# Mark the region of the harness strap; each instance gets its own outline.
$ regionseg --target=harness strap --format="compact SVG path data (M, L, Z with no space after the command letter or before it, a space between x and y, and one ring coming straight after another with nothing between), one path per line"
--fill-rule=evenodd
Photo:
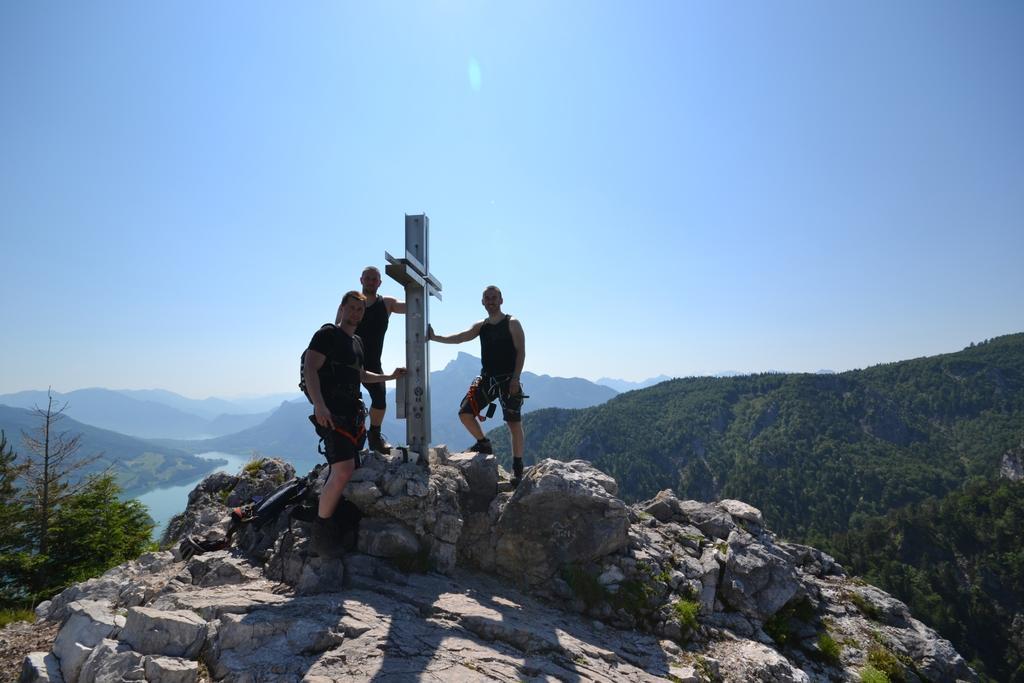
M466 396L469 402L475 417L482 423L486 418L481 413L480 408L476 400L475 391L479 386L481 378L477 377L472 382Z
M360 427L355 436L340 427L335 426L333 430L351 441L353 445L358 447L359 441L366 433L365 425L363 423Z

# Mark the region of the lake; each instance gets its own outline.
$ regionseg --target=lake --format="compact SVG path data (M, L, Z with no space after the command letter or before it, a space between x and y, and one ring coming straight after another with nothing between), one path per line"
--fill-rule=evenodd
M153 533L154 539L159 539L171 517L183 511L187 505L188 495L212 471L188 483L176 486L152 490L136 498L148 508L149 513L156 523ZM237 475L241 469L250 459L249 457L220 452L206 452L196 455L201 458L226 460L227 464L218 467L212 472L226 472L233 475Z

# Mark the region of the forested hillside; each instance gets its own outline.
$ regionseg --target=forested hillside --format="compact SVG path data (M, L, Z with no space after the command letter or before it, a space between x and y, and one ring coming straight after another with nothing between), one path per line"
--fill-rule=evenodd
M932 499L859 523L855 529L834 538L830 546L847 569L905 600L916 617L940 631L979 670L979 659L986 673L998 681L1024 681L1024 496L1024 482L975 480L941 500Z
M621 495L630 500L644 499L669 486L681 495L703 500L734 497L760 507L775 529L791 537L820 543L855 520L955 490L970 476L993 476L998 470L1000 456L1024 437L1024 333L994 339L955 353L894 363L835 375L769 374L737 377L677 379L617 397L599 406L578 410L547 409L525 416L527 463L547 457L562 459L587 458L619 481ZM499 452L508 457L508 441L504 428L492 431Z
M133 497L155 488L175 485L194 480L215 468L219 462L196 457L176 448L94 427L64 416L54 427L61 432L82 436L82 455L100 454L99 458L80 473L84 475L108 472L114 475L119 486L127 497ZM35 434L41 423L39 416L34 411L0 405L0 427L6 434L11 445L25 457L32 455L23 446L21 433Z
M546 457L588 459L617 479L622 497L632 500L648 498L663 488L674 488L680 496L704 500L738 498L761 508L768 523L786 537L831 549L856 572L908 602L913 610L997 680L1024 680L1019 672L1024 639L1024 508L1020 501L1022 485L998 480L1001 457L1024 442L1024 334L1014 334L974 344L960 352L887 364L834 375L788 374L678 379L620 396L598 407L580 410L547 409L525 416L527 464ZM506 465L508 441L504 428L490 433Z

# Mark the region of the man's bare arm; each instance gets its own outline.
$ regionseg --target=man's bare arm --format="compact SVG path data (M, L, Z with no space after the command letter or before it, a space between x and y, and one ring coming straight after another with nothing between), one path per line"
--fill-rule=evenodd
M364 370L361 371L361 376L360 381L364 383L381 383L404 376L407 372L405 368L397 368L390 375L386 375Z
M510 386L510 390L514 393L521 391L520 382L520 378L525 362L526 349L525 348L525 335L521 323L516 318L511 318L509 324L509 329L516 352L515 366L512 379Z
M318 372L323 366L326 360L325 355L312 349L306 350L303 366L303 374L307 392L314 407L314 416L318 424L325 427L334 428L330 412L327 408L323 399L320 385Z
M483 324L482 321L475 324L467 330L453 335L446 336L438 335L433 331L432 326L428 326L428 337L430 340L448 344L459 344L476 338L479 334Z
M407 310L407 306L405 302L396 299L392 297L384 297L385 303L387 310L391 313L405 314Z

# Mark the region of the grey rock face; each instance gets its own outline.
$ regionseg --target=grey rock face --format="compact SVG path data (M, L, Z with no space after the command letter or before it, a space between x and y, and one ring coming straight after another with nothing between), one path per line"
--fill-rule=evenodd
M755 525L760 528L764 526L764 520L761 511L741 501L727 499L716 502L716 506L721 509L732 517L734 521L744 521Z
M201 648L206 636L207 622L193 612L185 610L158 610L145 607L133 607L128 610L126 623L121 633L121 639L136 651L144 654L161 655L176 657L194 658Z
M27 655L22 665L22 671L17 683L63 683L64 679L61 673L59 661L53 653L34 652Z
M1018 448L1010 450L1003 455L1000 468L1000 476L1015 482L1024 480L1024 444L1021 444Z
M54 642L53 651L59 661L62 675L66 683L77 683L83 665L93 649L105 639L116 635L124 621L114 615L107 603L98 601L85 600L70 603L67 607L67 616Z
M744 532L733 532L729 538L724 573L719 595L726 604L748 616L763 621L772 616L798 593L800 586L795 568L773 546L757 542L753 537Z
M491 491L496 469L493 458L464 453L445 458L432 453L427 463L406 463L395 457L367 455L351 498L364 512L358 552L332 559L312 551L308 524L283 518L259 530L243 530L235 547L181 561L171 552L151 553L65 591L39 610L41 619L64 620L50 657L35 653L23 665L23 680L198 682L203 667L219 682L298 681L314 682L380 680L807 681L858 680L868 648L883 647L907 665L906 680L969 681L977 679L949 644L912 617L906 606L881 591L851 579L825 554L806 546L776 541L757 510L735 500L710 504L680 500L669 490L630 509L615 497L615 482L584 461L546 461L531 470L515 493ZM221 493L240 484L225 474L203 482L183 520L221 519ZM800 604L799 617L787 617L792 639L779 648L766 633L767 620L787 605ZM824 661L816 641L825 633L842 645L837 661ZM250 485L257 491L288 470L262 465ZM434 569L426 574L400 569L410 555ZM323 470L308 475L322 485ZM218 520L207 533L224 532Z
M198 662L178 658L155 656L144 657L144 672L146 681L158 681L162 683L196 683L199 679L199 669Z
M679 500L671 490L665 490L658 493L652 500L642 504L640 510L662 522L673 522L691 525L707 536L720 539L727 539L732 531L737 528L729 513L722 509L712 505L688 500ZM749 509L760 514L754 507Z
M367 520L361 526L359 540L359 551L376 557L395 558L418 554L420 547L419 541L414 533L399 523L380 520Z
M472 452L451 455L448 459L448 463L459 470L467 483L468 488L463 494L460 502L463 513L472 513L485 512L497 494L498 484L498 465L494 455Z
M145 675L144 662L144 657L131 649L128 645L115 640L105 639L94 648L83 665L80 674L80 680L95 683L100 683L130 680L143 680Z
M153 597L160 584L152 577L174 563L173 555L169 552L145 553L134 562L116 567L100 576L70 587L51 600L40 604L36 611L38 618L54 621L62 621L68 617L70 604L77 601L119 602L128 605L140 604Z
M737 681L767 683L810 683L811 678L806 672L797 667L778 652L764 644L751 641L723 641L710 648L709 654L716 662L719 673L725 681Z
M531 469L502 510L495 526L495 567L505 576L535 584L548 581L566 565L591 562L624 547L628 542L629 521L625 505L614 496L615 482L585 461L577 460L567 463L546 459Z
M244 583L252 579L258 578L258 573L254 572L250 565L239 558L231 557L225 550L194 557L186 565L193 584L203 586L210 586L227 585Z

